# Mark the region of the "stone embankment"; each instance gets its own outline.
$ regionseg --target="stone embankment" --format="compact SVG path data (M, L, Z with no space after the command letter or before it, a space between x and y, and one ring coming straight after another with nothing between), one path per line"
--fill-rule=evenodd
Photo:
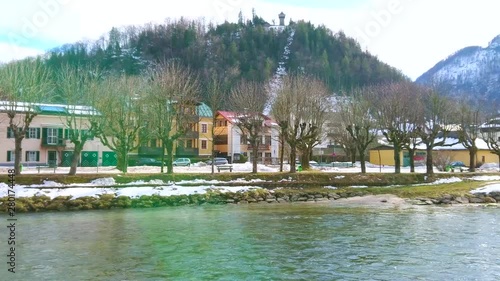
M461 204L492 204L500 202L500 192L493 192L489 193L483 193L469 194L465 196L457 196L448 194L444 195L439 198L417 198L413 200L410 200L410 203L417 205L438 205Z

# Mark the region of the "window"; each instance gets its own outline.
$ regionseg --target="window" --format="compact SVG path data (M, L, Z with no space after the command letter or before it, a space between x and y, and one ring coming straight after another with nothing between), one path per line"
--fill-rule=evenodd
M193 146L192 140L186 140L186 148L192 148Z
M38 162L39 160L39 151L26 151L25 160L28 162Z
M81 134L80 138L84 138L82 137L85 136L88 138L85 140L94 140L94 138L93 134L90 133L89 130L81 130Z
M15 160L15 151L11 150L13 151L7 151L7 162L14 162Z
M201 140L201 149L207 149L207 140Z
M265 143L263 144L270 145L271 145L271 136L265 136Z
M26 133L26 138L31 139L40 139L40 128L28 128L27 132Z
M58 144L58 129L54 128L47 128L47 144Z
M207 133L208 131L208 125L206 124L201 124L201 133Z
M7 129L7 138L14 138L14 134L13 130L9 127Z

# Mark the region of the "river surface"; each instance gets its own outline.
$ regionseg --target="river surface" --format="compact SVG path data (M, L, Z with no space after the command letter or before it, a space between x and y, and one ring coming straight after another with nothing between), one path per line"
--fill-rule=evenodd
M16 235L18 245L16 274L9 274L2 259L0 280L395 280L500 280L500 209L479 207L449 207L377 208L349 207L326 203L322 204L275 204L269 205L180 207L55 213L19 214ZM2 249L5 253L6 241L2 241Z

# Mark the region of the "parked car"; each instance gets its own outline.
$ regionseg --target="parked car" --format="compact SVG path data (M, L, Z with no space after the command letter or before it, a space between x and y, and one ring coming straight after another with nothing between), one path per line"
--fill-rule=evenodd
M176 159L173 163L173 166L190 166L191 164L191 160L188 158L180 158Z
M448 171L452 171L459 170L460 172L467 171L468 169L468 167L461 161L456 161L452 162L447 166L445 170Z
M226 165L228 164L228 160L225 158L217 157L215 158L214 159L214 165ZM207 165L212 165L212 160L209 160L207 161L206 162Z
M136 166L160 166L162 165L162 161L154 159L155 158L139 158L135 163Z

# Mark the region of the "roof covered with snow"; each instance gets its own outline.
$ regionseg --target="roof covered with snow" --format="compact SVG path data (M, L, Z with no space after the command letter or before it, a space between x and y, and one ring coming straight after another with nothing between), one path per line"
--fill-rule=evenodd
M444 142L445 146L438 146L433 149L436 150L467 150L467 149L458 139L447 137ZM489 148L486 142L482 139L478 138L475 142L476 145L479 150L489 150ZM385 139L381 139L377 142L382 146L389 147L393 147L393 145L387 142L388 141L384 138ZM417 146L418 151L419 150L425 150L426 148L425 144L421 143ZM440 138L435 139L435 143L441 142L444 139Z
M90 106L78 105L56 104L34 103L24 102L20 102L0 101L0 112L11 111L13 110L17 112L35 112L39 114L52 115L81 115L85 116L94 115L99 115L98 111L94 108Z

